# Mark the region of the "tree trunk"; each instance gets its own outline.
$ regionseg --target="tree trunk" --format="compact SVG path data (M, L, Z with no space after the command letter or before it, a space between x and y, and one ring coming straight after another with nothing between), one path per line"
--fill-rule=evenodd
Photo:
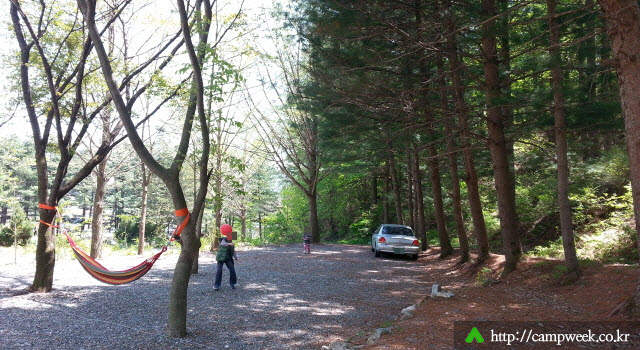
M429 163L434 204L434 212L440 246L440 258L445 258L453 253L453 249L447 232L446 223L443 205L443 201L440 176L437 151L434 143L431 141L428 147L429 157ZM430 140L434 139L432 130L428 130L428 135Z
M92 234L90 256L94 259L102 259L103 243L103 233L104 227L103 223L104 207L104 201L106 185L106 168L107 158L98 166L96 173L96 187L94 199L92 223L91 226Z
M259 233L259 238L261 239L263 238L262 227L262 219L260 211L258 214Z
M496 48L495 19L488 19L495 16L495 0L482 0L482 13L487 20L482 24L483 29L482 48L484 57L485 93L487 108L487 122L489 147L491 155L497 196L500 222L503 239L505 258L505 265L503 273L507 274L515 270L521 254L520 241L516 216L515 203L512 199L511 192L511 178L507 153L507 146L504 131L504 124L497 101L499 94L499 79Z
M561 55L559 47L560 41L560 35L556 15L556 0L547 0L547 5L549 18L550 36L550 45L549 52L551 59L552 89L554 96L554 106L553 106L555 125L555 137L557 164L557 176L558 204L565 259L565 264L567 268L567 277L573 280L577 279L581 274L577 256L572 225L572 219L569 198L569 168L567 154L567 144L565 118L563 87L563 79L561 67Z
M471 133L466 112L467 108L464 99L464 94L461 73L464 67L458 56L458 50L456 40L455 23L451 19L448 24L451 35L447 38L450 69L454 91L455 111L461 133L461 144L465 174L465 182L467 186L467 195L478 248L477 262L480 263L484 261L489 257L488 240L485 221L480 198L478 177L475 168L474 159L471 147Z
M196 222L195 233L196 239L200 242L199 247L201 244L201 238L203 237L202 228L202 224L204 212L204 207L200 211ZM192 266L191 273L194 274L198 274L199 270L199 255L200 251L199 249L195 251L194 256L194 260Z
M512 128L514 115L513 112L511 90L512 90L511 77L510 35L509 34L509 0L499 0L500 12L501 12L499 29L500 35L500 55L499 60L502 64L502 73L500 77L501 80L500 85L503 91L502 96L503 101L500 111L502 117L504 121L505 131L505 135ZM510 193L511 199L515 204L516 198L515 157L513 136L505 136L506 149L508 164L508 169L511 180L510 183ZM517 212L515 212L516 218L516 222L518 222Z
M187 304L187 292L195 255L199 248L199 241L195 234L195 230L196 220L191 219L183 230L181 237L181 251L175 267L171 286L168 319L168 333L170 337L186 337Z
M82 222L80 227L80 231L83 232L84 232L85 228L85 220L87 208L86 205L83 204L82 211ZM28 214L27 212L27 216L28 218ZM83 200L85 200L84 197Z
M149 186L151 182L151 173L147 174L147 171L144 163L141 163L142 171L142 182L141 205L141 210L139 227L138 248L138 255L142 255L144 253L145 241L145 236L147 216L147 211L148 207L147 203Z
M213 239L211 244L210 251L212 252L218 249L219 245L219 239L221 236L220 232L220 228L222 224L222 212L216 208L214 208L215 212L214 211L215 221L215 227L213 232L212 233L212 237Z
M586 67L582 71L584 72L580 80L582 83L581 101L588 102L593 102L597 88L598 81L596 73L596 38L592 37L579 44L585 46L584 50L586 55L585 59ZM594 4L593 0L585 0L585 7L592 9ZM592 29L592 23L587 22L584 27L587 31Z
M469 246L463 219L462 213L460 189L458 173L456 145L454 145L454 138L450 120L447 116L443 116L445 119L445 139L450 176L452 181L452 197L453 211L457 234L459 239L460 249L460 262L463 263L469 261ZM438 71L441 78L439 79L440 85L440 96L442 111L449 111L449 106L444 69L444 64L441 56L439 54L438 61Z
M372 174L371 188L372 192L372 198L371 198L373 206L378 204L378 179L376 173Z
M389 170L395 205L396 219L396 224L403 225L402 204L401 202L400 187L396 170L395 161L395 157L392 148L390 147L388 152L389 154L388 158Z
M453 141L451 137L447 137L447 148L450 174L452 181L452 197L453 211L456 227L457 234L459 239L460 247L460 262L463 263L469 261L469 245L462 214L460 187L458 173L457 158L457 154L454 150L456 146L453 145Z
M89 206L89 216L93 217L93 206ZM95 195L94 191L92 188L91 197L92 202L94 201Z
M38 227L38 239L36 253L36 270L33 283L30 289L36 292L49 292L52 290L53 276L55 264L55 238L54 229L44 224L40 223ZM40 220L50 223L52 222L55 216L55 210L50 210L40 209Z
M112 214L112 227L114 231L118 229L119 225L118 217L117 216L119 211L118 198L118 189L115 182L114 183L114 188L115 186Z
M320 235L318 221L317 195L317 193L312 193L307 195L309 202L309 221L312 233L312 243L320 243Z
M408 225L414 229L415 229L414 210L414 200L413 202L414 196L413 190L412 167L413 162L412 159L412 151L408 149L407 154L407 199L408 221Z
M414 178L414 186L416 194L416 198L417 216L416 220L418 224L417 225L417 230L418 236L421 241L421 249L424 251L429 248L428 239L426 232L426 225L424 213L424 204L422 188L422 178L420 168L420 157L418 151L414 148L414 155L413 159L414 163L413 169L414 173L413 180Z
M390 223L389 206L390 179L389 164L386 160L384 167L383 190L383 223Z
M640 249L640 100L637 95L640 87L640 6L636 0L598 0L605 14L612 51L618 79L622 109L625 123L625 134L629 163L632 193L634 208L634 217L638 239L638 244ZM634 311L636 315L640 314L640 287L636 289L634 304Z
M246 223L247 219L246 214L246 209L243 208L241 211L240 222L241 220L241 240L244 241L245 241L246 233Z

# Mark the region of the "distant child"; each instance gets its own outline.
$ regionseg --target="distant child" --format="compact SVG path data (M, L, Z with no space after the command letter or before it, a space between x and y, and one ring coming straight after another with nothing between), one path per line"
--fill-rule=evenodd
M312 237L307 235L303 236L303 242L304 254L310 254L310 246Z

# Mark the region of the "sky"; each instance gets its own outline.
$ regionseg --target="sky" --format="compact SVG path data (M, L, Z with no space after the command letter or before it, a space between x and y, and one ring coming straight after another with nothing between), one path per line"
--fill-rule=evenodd
M158 35L157 31L154 36L153 31L164 30L171 32L173 26L165 24L166 17L170 17L169 24L174 20L176 28L178 24L177 14L171 15L176 6L174 1L162 0L148 1L152 3L141 11L133 27L135 34L131 36L131 42L130 47L143 47L145 43L149 46ZM0 128L0 137L5 137L9 135L16 135L21 138L31 139L31 128L27 121L22 103L16 108L11 109L9 102L10 97L19 97L20 91L12 91L9 82L9 78L16 68L0 63L0 88L11 92L0 96L0 120L9 115L15 115L11 121ZM267 51L275 50L273 42L266 36L265 29L274 27L278 25L273 17L268 15L269 11L273 8L275 1L245 0L242 6L247 16L247 20L254 29L251 33L255 46ZM0 8L0 48L4 48L0 54L9 52L16 44L10 25L9 6L8 2L3 2ZM229 14L234 12L240 5L239 1L229 0L220 2L219 12ZM247 82L247 86L254 87L259 84L257 71L249 69L243 73ZM167 112L156 116L155 121L156 127L171 122L171 114ZM258 100L265 98L261 92L255 90L253 96ZM247 63L246 58L242 63ZM172 129L170 126L164 129Z

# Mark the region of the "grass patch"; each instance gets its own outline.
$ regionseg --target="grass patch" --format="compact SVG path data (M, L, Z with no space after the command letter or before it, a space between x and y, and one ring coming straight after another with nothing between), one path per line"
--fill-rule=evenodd
M361 237L357 237L359 238L348 238L334 242L338 244L355 245L369 245L371 241L370 237L365 238Z
M486 286L496 283L498 281L493 277L494 271L487 267L484 267L477 273L476 278L476 285L483 287Z
M588 234L576 235L576 247L578 258L583 261L583 264L600 263L615 263L632 264L637 261L637 255L636 236L634 231L626 226L621 229L613 229L601 230ZM545 246L536 246L526 254L533 257L538 257L548 259L564 259L564 250L562 242L562 237L550 242Z
M546 260L542 260L534 263L534 266L537 267L542 268L547 266L551 264L553 262Z
M381 323L377 328L390 328L393 324L393 322L391 321L385 321Z
M551 278L556 281L560 281L565 274L566 274L568 270L566 266L562 265L556 265L553 269L552 273L551 274Z

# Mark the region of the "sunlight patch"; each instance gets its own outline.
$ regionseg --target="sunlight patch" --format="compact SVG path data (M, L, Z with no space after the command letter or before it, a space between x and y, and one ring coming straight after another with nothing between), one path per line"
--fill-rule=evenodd
M38 302L25 298L10 298L3 300L0 304L0 309L10 308L14 308L28 310L36 310L49 309L53 306L48 304Z
M251 284L247 284L242 288L249 290L258 290L263 291L274 292L278 291L278 288L273 284L267 284L249 283Z

